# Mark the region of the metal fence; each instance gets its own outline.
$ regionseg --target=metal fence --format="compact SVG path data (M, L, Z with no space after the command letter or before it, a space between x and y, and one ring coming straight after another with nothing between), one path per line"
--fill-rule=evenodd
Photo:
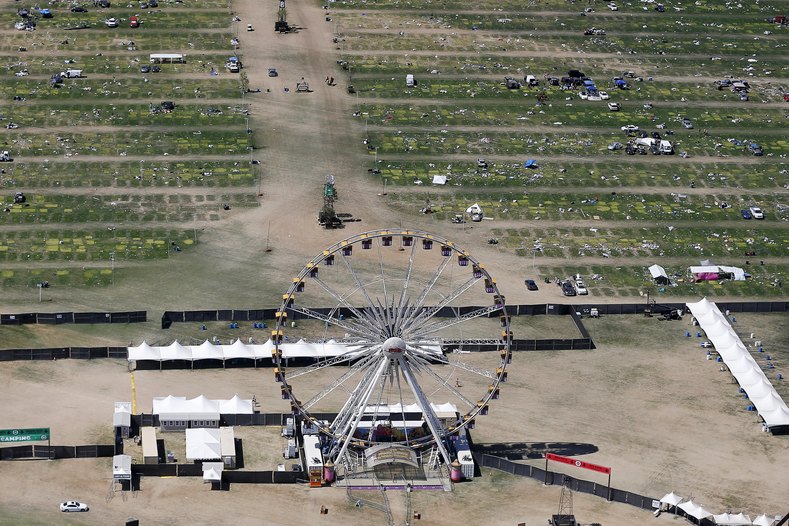
M225 470L222 474L223 483L279 484L295 484L303 479L302 473L290 471L241 471ZM202 476L202 463L190 464L166 463L168 464L132 464L132 474L136 476L167 477L193 477Z
M473 452L472 454L476 463L481 466L487 467L519 476L529 477L547 484L561 484L566 480L572 490L593 495L610 500L624 503L647 510L653 510L652 502L657 499L614 488L609 489L607 485L573 477L559 473L545 470L530 465L513 462L503 458L483 453Z
M113 358L126 359L128 355L127 347L58 347L60 348L16 349L0 350L0 361L33 360L38 360L77 359Z
M67 323L82 324L121 323L134 323L147 321L147 311L130 311L128 312L91 312L81 313L77 312L41 313L0 314L0 325L43 324L63 324Z

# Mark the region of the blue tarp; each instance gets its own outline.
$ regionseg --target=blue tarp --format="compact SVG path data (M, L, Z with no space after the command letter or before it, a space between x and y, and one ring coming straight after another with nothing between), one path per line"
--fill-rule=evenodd
M528 160L524 163L524 167L527 168L537 168L537 161L535 160Z

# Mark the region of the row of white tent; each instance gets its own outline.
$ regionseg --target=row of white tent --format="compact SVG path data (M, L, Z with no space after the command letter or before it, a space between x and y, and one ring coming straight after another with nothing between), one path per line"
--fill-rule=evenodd
M263 344L245 344L240 339L229 345L215 344L207 340L199 345L182 345L176 341L167 346L152 346L144 342L140 345L127 348L128 356L128 361L170 361L174 360L193 361L212 359L213 360L225 360L241 358L254 360L272 357L272 351L276 347L271 339ZM352 346L332 340L317 343L300 340L294 343L281 343L279 348L285 358L316 358L333 357L352 352L361 346Z
M748 396L767 427L789 426L789 408L773 386L732 327L726 317L715 304L705 298L696 303L687 303L688 307L709 339L731 373Z
M741 512L736 514L729 513L725 513L717 515L713 514L691 499L683 502L684 498L672 492L660 498L660 503L671 507L675 507L681 510L698 521L711 518L715 524L725 526L774 526L776 519L763 514L752 520L746 515Z

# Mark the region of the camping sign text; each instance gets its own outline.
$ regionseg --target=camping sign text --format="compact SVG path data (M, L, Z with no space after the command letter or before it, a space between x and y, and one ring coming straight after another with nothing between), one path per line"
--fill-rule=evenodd
M50 439L50 428L34 428L30 429L12 429L0 430L0 443L9 442L45 441Z

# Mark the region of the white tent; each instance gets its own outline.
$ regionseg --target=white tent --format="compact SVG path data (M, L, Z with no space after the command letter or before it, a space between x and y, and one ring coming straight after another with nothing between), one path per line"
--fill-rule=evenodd
M203 478L203 482L217 482L221 481L222 475L224 468L224 464L221 462L202 462Z
M670 506L677 506L684 498L676 494L673 491L661 497L660 502L663 504L667 504Z
M669 284L670 280L665 270L662 266L656 264L652 264L648 269L653 279L663 284Z
M715 523L719 525L738 526L750 526L752 522L749 517L741 512L737 514L725 513L718 515L713 515L713 519Z
M190 429L186 429L186 458L189 460L221 460L220 429L195 428Z
M191 346L192 360L214 359L223 360L224 356L221 347L216 346L207 340L204 343L198 346Z
M746 393L767 427L789 426L789 408L751 355L718 307L705 298L697 303L688 303L687 306L696 318L705 333L740 386Z
M183 360L192 361L192 355L191 348L183 347L178 341L174 341L171 345L161 348L160 356L160 360L164 361L173 360Z
M447 176L445 175L434 175L432 181L433 184L440 185L445 185L447 181Z
M113 479L118 480L130 480L132 476L132 468L131 470L132 458L128 455L115 455L113 458Z
M240 358L255 359L255 354L253 349L249 346L245 344L239 339L230 345L223 345L222 349L225 359Z
M679 503L678 508L684 511L688 515L698 520L699 521L705 518L713 516L711 515L713 514L706 510L700 505L692 501L692 499L680 504Z
M252 400L246 400L242 399L236 394L234 397L228 400L216 400L219 404L219 410L221 414L253 414L253 405Z
M762 514L754 519L752 523L755 526L771 526L775 523L774 519L769 517L765 514Z
M720 274L722 273L731 274L733 280L741 281L746 279L744 270L738 267L718 265L702 265L700 266L693 266L689 267L689 272L694 275L699 274Z
M115 402L114 406L113 423L113 427L131 427L131 418L132 406L131 402Z
M196 398L188 400L184 397L179 397L169 396L165 398L153 398L153 414L159 415L160 421L195 420L207 420L218 421L220 413L219 408L219 402L208 399L202 395Z
M127 347L128 359L129 361L134 360L140 361L147 360L159 361L161 358L161 354L159 350L150 346L144 340L141 345L134 347Z

